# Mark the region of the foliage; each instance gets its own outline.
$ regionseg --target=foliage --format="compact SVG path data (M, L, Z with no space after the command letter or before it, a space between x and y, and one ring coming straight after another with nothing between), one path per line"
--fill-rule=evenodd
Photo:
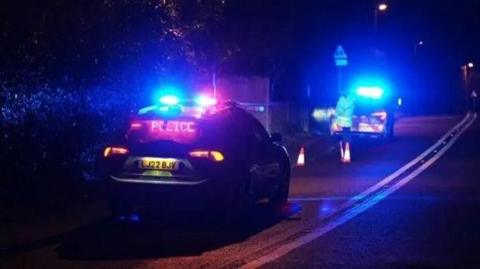
M74 187L80 183L81 179L91 179L93 165L95 157L100 151L102 146L114 136L123 132L129 115L138 106L132 101L139 98L133 94L122 93L113 89L103 88L92 88L79 90L70 88L56 88L45 85L38 87L33 91L20 84L15 87L7 87L3 83L0 98L2 102L0 118L0 146L1 152L0 179L0 189L7 188L14 192L18 192L23 195L32 192L38 195L43 191L46 196L53 191L59 191L66 192L65 188L69 188L73 191Z
M279 67L285 59L281 57L281 52L288 48L288 33L292 30L285 27L284 16L277 12L273 20L263 17L269 10L263 5L254 1L247 5L240 1L214 0L107 0L103 1L44 1L40 4L25 5L24 1L1 3L0 10L7 10L0 26L1 33L0 40L0 151L0 192L2 187L40 192L46 188L80 181L81 177L87 178L96 154L104 143L121 132L128 115L148 99L149 88L173 77L183 81L189 81L218 72L278 76ZM283 31L272 31L279 26Z

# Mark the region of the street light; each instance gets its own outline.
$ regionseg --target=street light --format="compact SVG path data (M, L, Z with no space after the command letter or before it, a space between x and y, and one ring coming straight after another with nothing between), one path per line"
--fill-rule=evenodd
M462 76L463 83L465 95L465 100L469 100L469 98L472 98L473 102L474 110L475 112L476 100L476 94L475 90L471 88L472 76L474 72L473 67L474 69L475 65L474 62L469 62L461 66Z
M385 3L379 3L374 10L374 20L375 34L376 34L378 26L378 13L380 12L384 12L388 9L388 5Z
M424 41L422 40L419 41L414 44L414 54L416 57L418 49L422 47L423 47L424 43Z
M385 3L380 3L377 8L378 8L379 11L383 11L382 12L387 10L388 9L388 5Z
M473 70L471 71L469 71L469 69L473 69L475 65L474 64L473 62L469 62L461 66L462 76L463 81L465 89L465 91L468 91L470 85L471 75L473 74L471 74Z

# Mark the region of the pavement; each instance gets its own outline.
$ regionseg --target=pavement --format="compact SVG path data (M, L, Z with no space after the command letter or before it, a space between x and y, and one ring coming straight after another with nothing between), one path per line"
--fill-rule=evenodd
M480 125L471 114L467 117L455 116L401 118L396 127L396 139L389 144L367 139L356 139L352 144L352 164L340 164L335 140L322 137L309 142L306 148L306 166L293 169L289 204L274 213L261 203L251 211L251 220L228 226L213 216L186 217L186 221L170 223L142 223L119 225L109 218L104 204L91 204L77 208L68 214L40 219L30 223L2 223L0 234L0 268L259 268L480 268L480 213L480 187L478 175L480 171Z

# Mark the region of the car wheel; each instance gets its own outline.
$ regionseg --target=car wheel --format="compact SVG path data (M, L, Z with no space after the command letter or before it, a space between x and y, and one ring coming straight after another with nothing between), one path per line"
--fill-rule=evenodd
M387 123L384 131L382 135L381 133L380 139L382 143L388 143L392 142L394 137L393 130L393 125L389 123Z
M269 204L274 207L277 207L282 205L286 203L288 199L289 192L290 178L290 168L288 165L288 161L287 163L284 167L279 179L279 183L275 188L272 194L269 198Z
M394 128L393 124L388 124L387 130L385 136L385 140L388 142L392 142L394 138Z
M394 124L393 122L390 126L389 136L389 140L391 140L391 142L394 138Z
M250 173L244 173L244 175L239 178L237 184L232 184L233 188L232 192L233 192L231 204L228 216L231 219L238 219L245 218L250 210L253 206L255 201L254 200L254 195L251 189Z

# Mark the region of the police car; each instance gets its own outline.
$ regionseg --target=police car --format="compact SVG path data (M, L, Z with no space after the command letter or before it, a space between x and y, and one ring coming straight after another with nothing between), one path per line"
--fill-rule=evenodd
M115 215L122 215L140 211L163 214L184 211L208 211L215 209L241 213L258 200L266 198L271 205L278 206L286 202L288 197L290 177L290 164L286 149L280 145L282 137L276 133L269 135L265 129L257 119L233 102L218 103L216 99L203 96L190 100L180 100L174 96L163 96L159 104L142 109L131 119L129 127L123 138L105 147L99 164L102 175L109 183L110 208Z
M354 100L354 115L353 115L351 131L352 135L361 136L365 136L387 140L391 140L394 136L394 131L396 104L393 102L394 98L387 93L383 87L377 86L360 86L352 93ZM342 128L335 122L335 116L332 116L330 127L331 134L336 135L341 134Z

